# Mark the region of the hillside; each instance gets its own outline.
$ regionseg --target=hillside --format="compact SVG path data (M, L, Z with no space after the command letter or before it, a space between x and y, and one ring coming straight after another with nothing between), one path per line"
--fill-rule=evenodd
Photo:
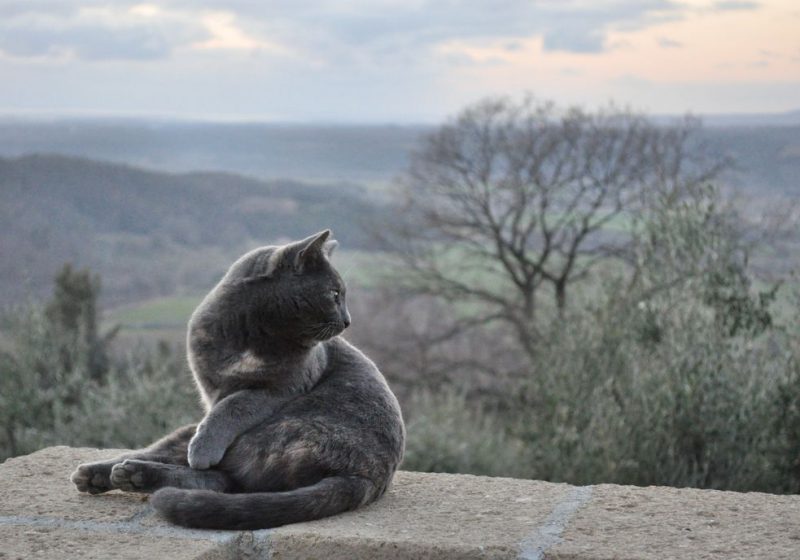
M423 134L433 129L429 126L375 126L250 124L98 119L15 120L0 118L0 156L17 157L31 153L55 153L134 165L170 172L186 172L200 170L219 170L267 179L286 178L309 181L354 181L371 186L383 187L407 167L409 152L414 149ZM765 118L712 119L701 134L714 150L729 155L737 166L724 177L725 182L752 196L781 194L796 197L800 196L800 126L794 112ZM661 118L657 122L668 122L672 119Z
M298 238L330 226L340 241L349 248L369 248L369 240L360 228L360 221L382 211L358 186L343 184L312 185L294 181L262 181L225 173L174 174L144 170L128 166L53 155L35 155L12 159L0 159L0 233L3 257L0 263L0 304L46 292L57 269L67 260L102 273L106 303L122 303L159 295L207 288L235 255L248 248L280 239Z
M190 172L200 170L226 171L269 179L288 178L311 181L357 181L363 183L384 183L405 168L408 152L429 127L411 126L345 126L224 123L102 119L12 120L0 118L0 156L16 157L32 153L54 153L129 164L170 172Z
M369 240L358 225L365 216L380 216L384 187L406 167L409 153L429 127L190 123L108 119L35 121L0 119L0 231L3 257L0 262L0 304L47 292L54 271L66 260L91 267L104 275L106 303L118 304L206 289L236 253L278 237L297 237L331 226L346 248L369 249ZM723 187L732 187L744 193L745 208L756 214L774 205L776 196L796 200L800 195L800 125L708 126L701 134L713 150L731 156L735 166L720 181ZM785 268L797 258L785 247L758 260L759 268ZM62 155L25 155L46 152Z
M742 126L740 127L728 127L708 128L703 131L703 135L709 144L732 158L734 168L726 174L725 179L731 185L753 196L762 194L787 196L796 199L800 198L800 126Z

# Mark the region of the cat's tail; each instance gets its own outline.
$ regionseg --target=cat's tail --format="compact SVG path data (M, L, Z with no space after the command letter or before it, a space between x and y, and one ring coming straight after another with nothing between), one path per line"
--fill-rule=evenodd
M188 527L215 529L233 529L250 530L270 528L292 523L313 520L333 515L353 509L376 498L375 485L366 478L354 476L335 476L326 478L311 486L283 492L230 494L204 490L189 490L173 488L163 488L154 493L150 500L155 509L173 523Z

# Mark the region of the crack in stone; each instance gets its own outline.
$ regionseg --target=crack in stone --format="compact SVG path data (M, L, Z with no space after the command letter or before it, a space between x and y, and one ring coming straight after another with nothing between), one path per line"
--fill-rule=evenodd
M125 519L125 521L134 524L140 524L141 520L147 517L151 514L155 513L155 509L148 503L140 509L129 517Z
M270 529L247 532L243 532L239 533L234 543L233 543L238 554L237 557L257 560L270 560L272 557L272 552L270 544L270 539L272 530Z
M542 560L546 551L563 540L561 536L569 522L578 510L591 499L592 491L592 486L573 487L565 498L558 503L535 533L520 543L520 551L517 558L521 560Z

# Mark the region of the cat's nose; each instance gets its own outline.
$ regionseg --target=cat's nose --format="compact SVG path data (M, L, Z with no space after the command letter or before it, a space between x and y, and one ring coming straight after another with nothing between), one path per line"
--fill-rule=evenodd
M344 327L347 328L350 326L351 322L351 321L349 316L344 319Z

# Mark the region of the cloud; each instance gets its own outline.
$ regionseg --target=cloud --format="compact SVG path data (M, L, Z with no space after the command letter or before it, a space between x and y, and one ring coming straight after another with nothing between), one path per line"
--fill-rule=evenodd
M79 58L90 60L144 60L162 58L169 54L171 47L165 36L156 30L139 27L132 27L111 29L107 27L83 25L75 25L56 29L40 26L22 29L12 27L4 29L0 35L0 47L5 53L19 57L39 57L49 55L71 54Z
M451 41L476 41L495 40L508 42L542 36L544 49L582 53L604 51L606 37L610 31L639 29L681 16L684 5L677 0L506 0L449 0L296 0L290 3L271 0L256 2L245 0L174 0L171 5L176 9L195 10L222 10L235 14L241 26L250 36L296 46L310 56L322 58L333 64L338 60L345 62L367 62L394 56L426 56L439 45Z
M405 23L398 30L413 38L416 45L423 46L433 43L457 38L462 40L509 39L521 39L540 36L545 50L581 53L596 53L607 49L606 38L609 32L621 29L631 30L645 27L664 18L667 13L674 17L680 5L670 0L597 0L590 2L585 0L537 1L509 0L493 2L461 1L444 7L439 3L431 3L418 10L411 10L404 14Z
M543 46L545 51L564 51L578 53L598 53L605 50L605 34L600 30L596 30L592 29L588 30L577 27L572 28L566 27L561 29L545 32L543 38Z
M718 1L713 4L712 9L716 11L731 11L754 10L758 9L762 6L758 2L741 0L727 0L725 1Z
M679 41L674 40L667 37L661 37L657 40L659 46L663 48L679 48L683 47L683 43Z
M264 51L280 55L292 55L292 50L279 43L251 36L238 27L233 14L226 12L213 12L203 16L202 21L210 36L207 40L192 44L193 49L206 50L232 50L255 51Z
M19 5L5 6L5 16L0 21L0 52L17 57L71 57L86 60L153 60L167 57L175 48L208 38L208 31L196 22L151 9L144 5L118 6L114 8L86 3L67 9L64 4L60 4L60 11L49 11L48 6L40 3L30 3L27 8Z
M20 0L18 1L5 1L0 4L0 20L4 20L24 14L37 13L63 16L73 14L77 9L76 3L60 2L57 0L40 0L35 2L28 0Z
M507 44L540 36L544 50L594 54L609 49L606 39L611 32L636 30L683 16L684 5L677 0L450 0L295 0L290 3L277 0L173 0L156 4L143 4L141 0L118 0L112 4L101 0L26 1L6 2L0 9L0 50L17 57L69 55L86 60L111 59L151 60L169 57L176 49L215 50L258 50L274 56L289 56L313 65L339 66L381 66L394 63L425 63L440 45L454 41L470 42L501 41ZM718 2L718 4L750 4L746 2Z

